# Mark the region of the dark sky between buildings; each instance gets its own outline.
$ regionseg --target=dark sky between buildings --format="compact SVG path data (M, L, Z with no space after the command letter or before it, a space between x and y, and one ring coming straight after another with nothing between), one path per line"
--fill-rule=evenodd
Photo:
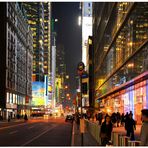
M77 72L76 67L77 69L77 65L81 60L81 39L81 26L78 26L78 17L80 13L79 6L79 2L53 2L52 5L52 16L54 19L58 19L58 22L56 23L57 39L57 44L63 44L65 49L65 54L66 70L68 75L69 73L70 77L70 89L74 92L76 88L76 84L75 79Z

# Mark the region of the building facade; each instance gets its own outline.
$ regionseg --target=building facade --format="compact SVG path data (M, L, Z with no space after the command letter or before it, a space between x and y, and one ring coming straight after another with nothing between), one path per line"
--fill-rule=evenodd
M28 23L30 26L32 31L33 41L33 73L32 77L33 85L33 97L32 106L38 107L47 106L48 106L49 98L48 86L50 85L49 83L51 72L51 58L50 37L50 29L51 23L50 25L51 11L51 4L48 2L29 2L25 3L25 1L23 4L26 10L27 14ZM45 90L39 94L36 93L36 87L41 90Z
M29 2L25 3L25 1L23 4L25 8L27 15L28 23L30 26L32 31L33 41L33 73L32 77L33 81L39 81L43 82L44 80L44 42L45 44L44 31L45 26L44 19L44 4L41 2ZM47 36L46 40L48 38ZM46 47L46 44L45 45Z
M92 2L83 2L82 5L82 61L86 66L86 58L87 54L86 56L87 52L86 54L87 47L88 37L91 36L92 36Z
M0 44L2 56L0 65L1 67L1 72L0 77L1 85L0 92L1 96L0 101L0 112L1 116L6 119L9 115L12 118L16 116L18 114L22 114L22 115L26 113L29 115L30 114L30 110L32 95L32 81L31 77L32 73L32 53L33 55L32 46L32 36L30 30L30 29L27 23L25 11L21 3L12 2L8 2L6 3L0 3L0 22L1 26L0 31L1 37L0 35L1 40Z
M94 69L95 79L94 77L95 85L95 98L96 106L101 110L109 113L116 112L124 113L132 111L135 119L140 123L141 109L144 108L148 108L148 3L146 2L142 3L124 2L113 3L113 2L106 3L102 2L103 3L93 3L93 32L94 54Z
M57 83L56 83L58 91L59 91L59 94L57 99L58 103L62 103L64 101L65 97L65 89L66 81L65 83L66 71L65 57L65 53L64 46L62 44L58 44L57 46L56 57L56 64L57 62L56 67L56 73Z
M51 71L51 60L50 62L51 57L49 56L51 56L50 45L50 40L51 36L50 35L50 31L51 27L49 26L51 26L50 22L51 16L51 4L49 2L45 2L44 5L44 74L46 75L50 75Z

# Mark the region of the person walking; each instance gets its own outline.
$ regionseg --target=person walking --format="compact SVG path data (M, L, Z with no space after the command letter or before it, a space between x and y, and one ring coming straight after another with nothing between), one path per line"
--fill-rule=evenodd
M103 124L102 123L103 115L102 113L98 113L98 117L99 125Z
M110 116L106 116L105 119L106 120L102 123L100 132L101 144L102 146L106 146L109 142L111 139L111 134L113 127L113 123L112 125Z
M28 119L27 114L24 115L24 120L27 121Z
M141 142L140 145L143 146L148 146L148 109L143 109L142 111L141 109L142 117L141 115L142 123L141 131L140 138Z
M9 114L8 119L8 121L9 123L11 118Z
M127 137L130 137L130 140L135 140L134 134L134 130L136 130L136 125L135 121L132 116L132 113L131 115L130 113L128 118L126 118L125 125L125 129L127 133L126 134Z
M125 123L124 117L124 113L122 113L121 118L121 126L124 126L124 121Z
M116 115L117 121L117 126L118 128L121 121L121 116L119 112L118 111Z

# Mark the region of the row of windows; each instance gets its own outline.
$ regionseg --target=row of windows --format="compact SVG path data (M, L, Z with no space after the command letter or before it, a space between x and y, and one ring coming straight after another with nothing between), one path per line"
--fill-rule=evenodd
M31 84L31 73L30 71L32 67L31 62L32 64L32 57L28 58L29 60L28 66L29 72L28 72L26 73L26 50L27 50L25 46L27 46L27 43L31 43L29 36L25 36L27 35L27 29L25 25L25 21L24 18L21 18L22 16L13 12L11 12L14 16L15 17L15 21L14 23L11 19L9 20L13 22L12 23L11 25L8 21L7 28L7 37L8 43L7 41L7 46L8 52L7 50L8 57L7 74L7 88L9 88L21 93L25 94L26 93L26 89L28 89L28 91L31 95L31 89L32 91ZM10 9L13 11L14 11L15 7L12 9L10 2L8 5L8 9ZM17 32L15 31L14 26L15 26L18 25L17 28ZM11 14L8 13L8 17L12 18L11 17ZM28 88L26 88L26 81L29 81L27 82ZM26 80L26 75L27 75L27 79L29 80ZM24 23L22 22L24 19ZM26 41L29 40L29 42ZM28 73L28 76L27 74Z
M19 96L15 94L11 93L8 93L7 91L7 98L6 96L7 100L6 98L6 103L15 104L21 105L25 105L25 97Z
M114 88L115 88L128 81L129 81L135 77L143 73L144 72L148 71L148 43L147 46L144 48L135 56L124 66L111 77L108 81L103 84L100 88L99 87L102 83L103 82L106 80L102 77L102 79L95 79L97 80L96 87L97 88L99 88L99 90L98 92L99 96L101 96L105 94Z
M147 14L148 3L138 3L135 8L130 15L130 16L123 28L121 30L119 34L116 38L114 43L113 43L111 48L106 57L104 60L103 64L101 66L101 70L98 69L99 61L98 61L100 58L99 59L97 55L95 58L95 70L96 68L97 70L96 79L100 79L99 85L103 84L106 79L107 78L127 60L132 54L138 50L141 45L148 39L148 27L144 24L148 24L148 12ZM102 42L100 45L101 50L104 50L104 54L106 52L110 44L106 43L110 40L105 40L107 35L105 34L104 40L102 40ZM141 68L143 71L145 66L141 64ZM108 34L108 37L113 37ZM103 55L101 54L100 54L101 56Z

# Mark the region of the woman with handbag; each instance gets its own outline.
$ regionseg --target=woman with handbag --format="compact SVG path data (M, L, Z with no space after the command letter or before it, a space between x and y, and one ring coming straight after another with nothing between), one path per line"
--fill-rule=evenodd
M113 127L113 123L112 125L110 116L106 116L105 119L106 120L102 123L100 132L101 144L102 146L106 146L109 142L111 139L111 134Z

